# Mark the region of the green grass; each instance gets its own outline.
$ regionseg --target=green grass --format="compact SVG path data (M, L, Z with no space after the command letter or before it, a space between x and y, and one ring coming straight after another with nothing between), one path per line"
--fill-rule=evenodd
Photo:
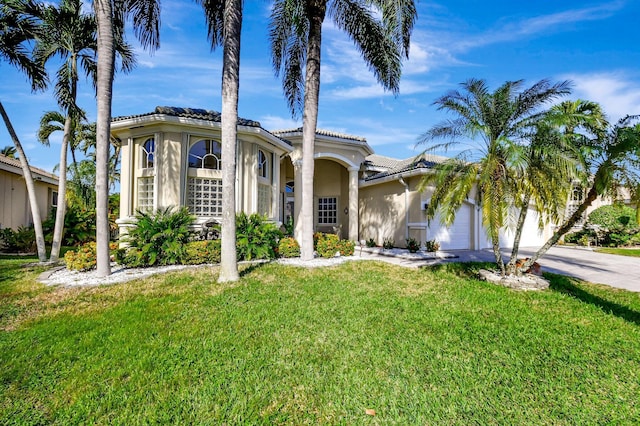
M451 265L437 269L411 270L376 262L349 262L338 267L311 270L268 264L245 269L238 284L216 284L217 271L206 268L117 285L85 289L50 289L33 283L38 270L20 268L18 260L0 260L0 424L463 424L638 424L640 418L640 295L549 274L553 289L543 292L516 292L471 278L476 265ZM375 417L364 414L368 407L377 411Z
M632 249L628 248L597 248L596 251L600 253L613 254L634 257L640 257L640 248L636 248Z

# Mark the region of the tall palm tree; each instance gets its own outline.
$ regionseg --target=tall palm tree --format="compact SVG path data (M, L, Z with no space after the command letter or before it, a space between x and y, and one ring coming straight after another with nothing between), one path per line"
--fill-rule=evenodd
M586 210L600 195L615 195L620 186L632 190L632 199L638 199L638 188L640 188L640 116L626 116L603 132L597 132L597 137L591 140L583 138L580 147L584 154L584 170L590 174L590 186L582 202L571 216L567 217L550 238L531 258L524 263L523 268L528 268L543 255L580 220Z
M0 58L15 66L28 76L33 90L45 90L47 83L47 76L44 67L34 61L29 53L28 44L38 35L38 28L36 20L22 11L23 3L19 0L5 0L0 7ZM21 163L31 207L33 221L36 238L37 253L40 262L46 262L46 252L44 236L42 228L42 219L39 211L34 182L25 152L1 101L0 103L0 113L14 144ZM29 11L37 9L37 4L27 0L26 5Z
M124 23L127 17L132 16L134 32L144 47L153 50L159 47L160 6L158 0L129 0L122 2L113 2L109 0L94 0L93 4L96 18L98 32L97 43L97 83L96 162L96 232L97 272L98 276L106 276L111 274L109 251L109 242L110 234L108 212L109 190L108 168L110 137L110 130L112 94L115 64L115 42L119 37L123 38L124 28Z
M472 79L461 84L463 91L452 91L434 102L438 109L453 113L456 117L438 124L421 136L418 143L428 144L427 151L446 150L464 143L470 143L471 147L463 150L456 156L436 166L433 174L426 176L421 183L421 190L434 183L435 189L426 213L429 218L434 218L437 211L441 209L444 222L450 225L454 221L456 212L475 188L476 203L481 204L482 220L490 238L496 262L502 273L506 272L500 251L499 233L506 223L510 208L519 197L518 175L516 166L523 157L523 147L543 115L543 107L549 102L570 92L569 82L551 83L547 80L542 80L523 90L523 81L508 81L491 93L484 80ZM431 143L444 139L443 143Z
M59 166L60 176L58 194L62 201L57 207L50 261L54 262L58 260L63 231L66 208L67 154L68 146L75 152L73 133L78 123L85 117L84 112L77 104L79 70L80 66L86 75L95 81L96 23L93 14L82 13L82 2L78 0L62 0L59 6L51 5L44 8L40 17L42 29L34 50L34 57L44 65L55 57L61 58L62 62L56 74L55 96L65 115ZM131 49L116 36L116 51L121 59L122 69L126 72L132 69L134 62Z
M221 256L219 282L237 281L239 277L237 264L236 241L236 187L235 183L236 175L238 101L241 29L242 21L242 0L202 0L208 27L209 36L213 49L221 43L223 47L221 137L222 173L222 206L223 213L221 227Z
M314 147L318 115L320 80L322 25L327 15L337 27L344 31L353 41L381 85L394 93L398 93L401 70L401 58L408 55L410 36L416 17L415 1L403 0L399 1L385 0L372 1L342 0L276 0L272 8L270 27L270 35L273 65L277 76L282 73L282 84L288 105L294 117L302 111L303 123L301 175L302 179L300 217L296 218L296 237L300 243L302 260L313 259L313 203Z

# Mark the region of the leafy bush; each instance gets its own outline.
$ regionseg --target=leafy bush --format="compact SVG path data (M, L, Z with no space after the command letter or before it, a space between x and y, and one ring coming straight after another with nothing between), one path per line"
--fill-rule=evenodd
M348 256L353 255L355 246L354 242L347 240L341 240L336 234L329 234L318 233L314 234L314 241L317 238L316 250L318 255L325 258L330 258L336 256L338 253L343 256Z
M278 246L278 253L280 257L286 258L299 257L300 255L300 247L298 243L294 238L290 237L285 237L280 240Z
M605 205L607 206L602 206L590 213L587 220L587 224L596 225L609 230L629 228L633 229L638 228L638 224L636 222L636 210L630 207L619 205Z
M125 265L143 267L147 266L179 264L187 257L186 245L189 241L191 234L190 226L194 220L187 208L183 207L174 212L172 208L161 209L154 213L146 213L139 210L136 216L137 221L134 227L130 228L127 235L121 239L129 245L124 254L118 254L118 260Z
M393 239L389 238L390 239L384 239L383 244L383 248L386 249L393 249L395 245L395 241Z
M271 259L277 257L278 242L282 234L275 224L267 221L266 217L255 213L250 215L242 212L236 216L236 242L237 256L238 260Z
M420 248L421 242L417 240L414 238L410 238L406 239L406 245L409 252L413 253L417 252Z
M64 258L64 262L68 270L87 271L95 268L97 263L96 244L95 242L90 242L80 246L75 250L71 250L65 253ZM110 251L115 254L118 250L118 243L109 243Z
M34 252L36 249L35 231L33 227L25 227L21 226L15 231L11 228L0 229L0 250L10 252L27 253Z
M564 236L564 241L567 243L574 244L587 245L588 240L595 237L595 233L590 230L585 229L573 233L569 233Z
M440 243L435 240L430 240L425 242L425 248L427 252L435 252L439 250L440 248Z
M370 238L370 239L366 241L366 246L369 247L376 247L377 245L374 239L372 238Z
M221 251L221 240L194 241L187 243L185 248L186 252L186 255L183 263L192 265L205 264L220 263Z
M74 246L95 240L96 228L96 218L95 211L90 209L86 209L73 205L69 205L65 214L64 225L63 245ZM53 209L47 220L43 224L43 231L45 235L45 239L47 243L51 243L53 239L53 235L55 224L55 209Z

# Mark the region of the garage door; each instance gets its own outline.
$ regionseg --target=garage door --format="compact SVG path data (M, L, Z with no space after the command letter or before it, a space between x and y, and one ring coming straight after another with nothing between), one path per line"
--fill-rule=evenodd
M470 249L471 233L471 206L465 203L457 212L454 223L448 228L440 222L438 215L433 219L427 232L427 239L432 240L434 239L439 242L442 250Z

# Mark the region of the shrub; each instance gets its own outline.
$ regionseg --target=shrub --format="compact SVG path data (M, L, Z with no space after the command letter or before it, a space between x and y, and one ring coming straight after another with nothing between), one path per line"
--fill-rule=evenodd
M372 238L370 238L370 239L366 241L366 246L369 247L376 247L377 245L374 239Z
M611 230L617 229L628 228L634 229L638 227L636 220L636 210L630 207L619 205L606 205L598 208L589 214L587 221L587 224L597 225L603 228Z
M21 226L15 231L11 228L5 228L0 230L0 249L3 251L23 253L27 253L34 252L36 249L35 231L33 227L25 227Z
M264 216L255 213L250 215L242 212L236 216L236 242L237 256L238 260L269 259L276 258L278 246L278 240L283 236L274 223L268 222Z
M353 255L355 248L355 243L348 240L341 240L336 234L328 234L318 233L314 235L314 241L317 237L316 253L320 256L326 258L330 258L335 256L338 254L344 256L349 256Z
M395 241L393 239L389 238L390 239L384 239L383 244L383 248L386 249L393 249L395 245Z
M417 240L414 238L410 238L406 239L406 245L409 252L413 253L417 252L420 248L421 242Z
M185 248L186 254L183 263L192 265L205 264L220 263L221 251L221 241L219 240L194 241L187 243Z
M96 242L90 242L82 245L75 250L67 251L64 256L64 262L68 270L87 271L95 268L97 263L96 246ZM116 256L118 255L114 254L119 251L118 244L114 242L109 244L110 251Z
M77 206L69 205L65 214L64 225L63 245L74 246L95 240L95 219L96 221L95 211L81 208ZM43 231L45 235L45 239L48 243L52 242L55 223L55 209L53 209L48 219L43 224Z
M285 237L280 240L278 246L278 253L280 257L286 258L299 257L300 255L300 247L298 243L294 238L290 237Z
M152 213L138 211L136 217L137 221L135 225L122 240L127 243L129 247L124 254L118 256L122 263L129 266L146 266L180 264L186 257L186 245L189 241L191 235L190 226L194 220L186 208L183 207L174 212L172 208L168 208Z
M430 240L425 242L425 248L427 252L435 252L439 250L440 248L440 243L435 240Z

